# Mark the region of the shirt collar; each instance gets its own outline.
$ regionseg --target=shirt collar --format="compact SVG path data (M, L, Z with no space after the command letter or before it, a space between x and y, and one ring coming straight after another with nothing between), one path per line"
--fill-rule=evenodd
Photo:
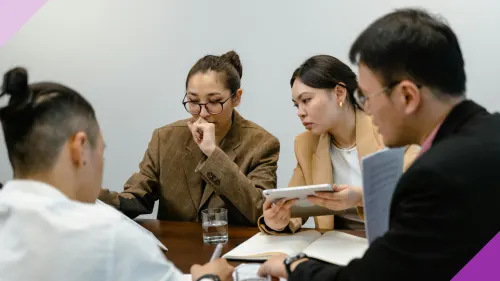
M430 149L432 145L433 141L436 136L438 131L442 124L442 122L435 127L431 133L424 141L421 146L421 148L420 155L421 155Z
M19 179L15 179L8 182L4 185L2 190L0 193L20 192L25 193L33 194L34 195L46 197L57 200L70 200L69 198L56 188L53 186L43 182L32 180Z

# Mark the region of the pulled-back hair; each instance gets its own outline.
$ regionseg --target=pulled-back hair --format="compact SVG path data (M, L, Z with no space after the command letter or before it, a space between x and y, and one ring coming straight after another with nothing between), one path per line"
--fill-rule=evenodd
M214 71L223 76L223 80L225 83L225 87L233 93L241 87L242 67L240 59L237 53L233 51L230 51L220 56L211 55L207 55L199 59L193 66L189 72L186 79L186 89L188 84L189 79L195 74L200 73L205 73L209 71Z
M346 88L348 101L354 106L356 105L353 93L357 87L357 78L355 73L351 69L351 68L335 57L327 55L317 55L308 59L294 71L290 80L290 85L292 88L296 79L300 79L301 82L310 87L318 89L333 89L338 85Z
M25 174L45 171L52 168L65 142L78 132L82 131L86 133L91 147L95 148L99 134L99 128L93 108L79 93L61 84L50 82L44 82L28 84L28 74L25 68L15 68L8 71L4 76L0 97L8 95L10 98L7 106L0 109L0 119L10 161L15 171Z

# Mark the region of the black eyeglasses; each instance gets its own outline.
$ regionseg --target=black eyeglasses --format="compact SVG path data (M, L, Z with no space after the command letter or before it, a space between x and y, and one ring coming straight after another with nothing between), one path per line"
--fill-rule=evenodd
M191 114L196 115L200 114L202 109L202 106L204 106L206 110L209 114L214 115L220 114L223 110L223 107L225 103L235 95L235 91L226 100L219 102L198 103L187 100L185 101L186 97L187 99L187 94L184 95L183 102L182 101L184 107L187 112Z

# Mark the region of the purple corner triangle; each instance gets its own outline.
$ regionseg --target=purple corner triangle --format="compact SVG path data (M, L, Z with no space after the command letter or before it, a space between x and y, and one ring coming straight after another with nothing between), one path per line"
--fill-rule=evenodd
M0 0L0 47L4 45L11 37L21 29L38 10L48 2L48 0Z
M468 281L472 280L491 281L496 281L500 280L500 231L481 249L481 251L474 256L458 273L451 281Z

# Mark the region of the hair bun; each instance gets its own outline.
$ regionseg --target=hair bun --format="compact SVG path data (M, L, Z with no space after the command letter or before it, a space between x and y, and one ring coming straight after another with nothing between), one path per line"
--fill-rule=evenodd
M234 66L238 73L240 77L241 80L242 76L242 65L238 54L234 51L230 51L225 54L220 57L222 57L226 59Z
M27 70L23 68L18 67L12 69L5 73L2 88L2 92L9 94L16 99L25 99L29 94L28 75Z

